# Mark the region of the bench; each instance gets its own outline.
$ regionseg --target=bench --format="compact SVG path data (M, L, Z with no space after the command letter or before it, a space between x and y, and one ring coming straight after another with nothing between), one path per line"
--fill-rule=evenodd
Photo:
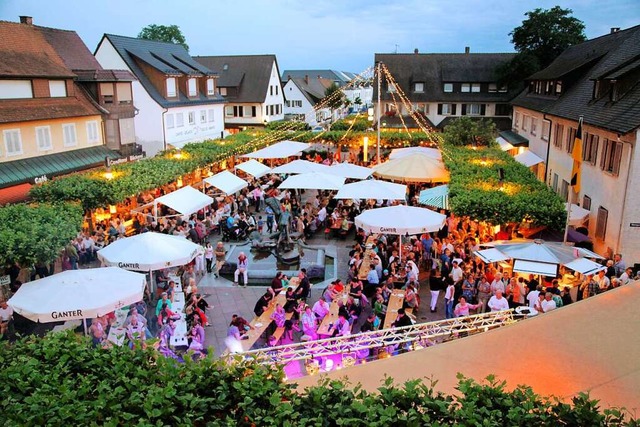
M278 343L282 337L285 331L285 327L277 327L275 331L272 336L276 341L274 342ZM286 320L291 320L293 316L293 313L287 313L286 316Z
M404 300L405 292L400 290L394 290L390 296L386 314L383 325L382 329L386 329L390 328L397 318L398 309L402 308Z

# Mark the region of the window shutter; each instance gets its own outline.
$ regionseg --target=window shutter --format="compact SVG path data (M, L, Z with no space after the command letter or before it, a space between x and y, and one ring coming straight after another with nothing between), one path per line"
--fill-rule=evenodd
M591 147L591 162L594 166L595 165L597 160L598 140L598 136L594 135L593 136Z
M621 142L617 142L612 146L615 147L614 152L613 152L615 156L614 158L613 169L613 174L617 176L619 173L622 154L623 149L623 145Z
M437 113L438 115L442 115L442 104L438 104L437 109Z
M480 115L484 116L486 113L486 104L481 104L481 106Z
M589 142L591 135L583 131L582 140L582 160L585 161L588 159L589 148L590 148Z
M452 105L451 114L452 115L456 115L456 112L457 104L450 104Z
M463 115L463 116L467 114L467 104L461 104L461 115Z
M610 150L609 145L610 147L610 142L608 139L604 139L600 161L600 167L603 171L607 169L607 158L610 153L609 152Z

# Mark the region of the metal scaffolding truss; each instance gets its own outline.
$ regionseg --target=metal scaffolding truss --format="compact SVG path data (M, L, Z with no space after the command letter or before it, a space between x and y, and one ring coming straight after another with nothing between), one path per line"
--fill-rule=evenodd
M255 359L258 363L271 364L275 363L284 365L293 361L310 359L325 356L354 353L362 350L402 345L406 347L415 346L425 347L432 344L436 338L454 338L466 334L483 332L510 324L516 321L513 310L503 311L486 313L407 326L355 334L344 337L338 337L253 350L238 354L234 354L227 356L231 358L240 356Z

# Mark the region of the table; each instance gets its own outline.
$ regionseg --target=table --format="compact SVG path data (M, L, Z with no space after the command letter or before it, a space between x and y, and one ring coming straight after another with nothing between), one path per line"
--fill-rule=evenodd
M373 261L376 257L376 253L371 249L369 250L365 250L364 256L358 272L358 278L365 281L370 270L370 265L373 264ZM372 234L367 237L365 244L365 249L367 245L371 245L373 249L374 240L378 240L379 236L378 234Z
M350 291L350 287L348 284L344 289L342 293L337 296L332 302L330 306L330 310L323 320L318 329L317 332L320 335L330 335L329 328L338 318L339 310L340 306L338 301L342 301L344 306L347 300Z
M385 318L383 326L383 329L387 329L391 327L393 323L397 318L398 309L402 308L405 296L405 292L400 290L394 290L389 297L389 301Z

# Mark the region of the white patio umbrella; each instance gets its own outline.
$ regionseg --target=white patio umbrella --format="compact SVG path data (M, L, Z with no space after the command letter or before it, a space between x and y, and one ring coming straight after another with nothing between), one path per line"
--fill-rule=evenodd
M262 159L272 159L287 158L293 156L300 155L301 152L309 148L309 144L295 141L285 140L253 152L241 156L239 157Z
M100 316L107 314L121 307L135 303L143 299L145 284L146 280L143 274L131 272L115 267L108 267L78 270L70 270L23 284L17 292L8 302L15 312L33 321L45 323L72 320L83 320Z
M345 162L336 164L328 168L327 173L334 174L345 178L356 179L366 179L373 174L373 169Z
M374 175L378 177L395 181L412 183L429 182L449 182L449 174L441 160L435 159L428 155L417 153L412 154L402 157L374 166Z
M176 236L153 232L147 232L141 234L117 240L97 252L98 259L105 265L116 266L129 270L142 271L147 272L189 263L202 251L202 247L181 236Z
M400 236L425 233L440 230L443 226L446 220L446 216L425 208L401 205L366 210L355 218L355 225L369 233L391 234ZM400 252L402 247L400 243Z
M320 172L310 172L289 176L285 181L280 184L278 188L283 189L309 189L332 190L339 190L344 184L345 178Z
M589 217L590 211L579 206L575 204L571 204L571 209L569 215L569 225L575 226L579 226ZM569 210L569 203L565 203L565 210Z
M435 148L423 147L407 147L405 148L401 148L393 149L389 155L389 159L391 160L399 158L418 153L419 154L424 154L431 157L435 159L441 160L442 156L440 150Z
M244 180L235 175L227 170L225 170L203 180L205 181L203 182L216 188L222 192L228 195L236 193L244 188L248 186L248 183Z
M407 189L406 185L377 180L367 180L346 184L342 187L334 197L336 199L374 199L378 200L382 199L393 200L405 200Z
M158 203L165 205L183 215L189 215L212 204L214 199L189 186L187 186L153 200L155 217L157 217L157 207Z
M251 159L241 164L236 166L236 168L246 173L255 177L255 178L259 178L267 174L271 171L271 168L254 159Z
M305 160L296 159L286 164L281 165L274 168L272 170L273 173L284 174L299 174L313 172L327 172L330 167L325 165Z

